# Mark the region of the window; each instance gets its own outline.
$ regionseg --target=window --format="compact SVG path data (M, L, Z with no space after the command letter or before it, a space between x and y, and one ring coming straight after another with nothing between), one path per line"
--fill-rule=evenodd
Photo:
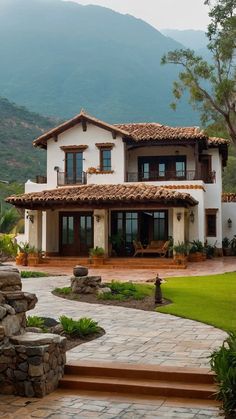
M111 149L105 149L101 148L100 151L100 167L101 171L111 171Z
M215 237L217 236L216 219L216 214L217 210L215 209L211 209L213 210L206 210L206 236L209 237Z
M167 215L165 211L157 211L159 212L154 212L153 234L153 240L165 240L166 238L167 233L166 229L167 225L166 223L167 221L166 219Z

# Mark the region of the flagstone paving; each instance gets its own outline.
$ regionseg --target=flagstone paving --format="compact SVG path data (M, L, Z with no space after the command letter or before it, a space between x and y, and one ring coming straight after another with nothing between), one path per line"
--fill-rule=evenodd
M132 309L116 306L110 306L99 304L91 304L63 299L50 294L55 287L69 286L69 277L50 277L46 278L23 279L23 291L36 292L39 300L34 310L29 313L49 317L58 318L63 314L74 318L85 317L91 317L99 322L106 332L102 337L72 349L67 354L68 361L77 360L119 362L189 367L207 367L209 362L208 355L221 344L226 335L223 331L202 323L165 314Z
M152 419L156 418L161 419L169 418L186 419L212 419L219 418L218 410L216 407L204 405L198 407L195 403L190 403L182 407L181 402L174 400L159 399L141 400L132 400L125 398L115 398L111 395L101 396L99 397L95 394L85 395L78 395L59 390L43 399L28 399L11 396L0 396L0 417L8 419L48 418L59 419L77 418L82 419L88 418L113 419L117 418L124 419Z
M208 356L211 351L222 343L225 336L224 332L213 327L193 321L159 313L116 307L76 302L58 298L50 293L55 288L69 285L69 277L58 277L22 279L24 291L35 292L39 300L35 309L28 313L57 318L63 314L76 318L83 316L92 317L106 330L106 334L97 340L81 345L71 350L67 354L68 361L79 360L92 360L149 364L155 364L173 366L204 367L208 366ZM72 418L84 419L89 417L107 419L115 418L130 419L176 418L181 419L214 419L219 418L219 410L209 402L194 403L160 398L150 400L117 398L113 394L107 395L89 394L75 394L71 391L58 390L42 399L29 399L10 396L0 396L0 417L8 419L47 418L63 419Z

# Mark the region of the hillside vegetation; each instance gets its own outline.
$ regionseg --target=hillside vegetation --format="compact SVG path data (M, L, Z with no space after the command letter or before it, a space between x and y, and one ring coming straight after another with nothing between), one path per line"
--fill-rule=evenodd
M103 7L93 6L82 6L76 3L57 0L0 0L0 39L7 42L0 42L0 95L44 115L52 115L64 119L78 113L81 107L109 122L124 122L157 121L171 125L194 125L198 123L198 114L193 112L185 99L176 114L169 107L172 94L172 83L177 77L178 69L171 66L164 67L160 65L161 56L168 51L181 47L179 43L165 36L148 24L129 15L123 15Z
M28 111L26 108L17 106L11 103L6 99L0 98L0 143L1 147L0 158L0 180L22 183L29 179L29 178L34 179L37 174L45 174L46 162L46 153L40 150L33 148L32 143L33 139L52 127L56 125L56 121Z

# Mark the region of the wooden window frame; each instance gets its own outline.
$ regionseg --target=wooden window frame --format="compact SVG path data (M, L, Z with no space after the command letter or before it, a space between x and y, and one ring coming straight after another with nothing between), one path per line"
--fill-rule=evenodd
M205 210L206 226L206 237L217 237L217 214L218 210L216 209L207 209ZM212 217L212 216L214 217L214 221L213 232L209 231L209 216Z
M100 148L100 171L103 172L111 173L112 171L112 165L111 152L112 148L108 147L104 147ZM109 151L110 152L110 156L109 161L110 159L110 165L109 169L105 168L104 167L104 161L103 154L105 151Z

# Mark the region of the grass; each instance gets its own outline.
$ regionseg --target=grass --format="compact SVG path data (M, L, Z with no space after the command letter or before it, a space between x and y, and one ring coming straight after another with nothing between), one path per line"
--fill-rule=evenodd
M44 272L30 271L21 271L21 277L24 278L31 278L46 277L50 276L49 274Z
M159 312L171 314L209 324L227 331L236 331L236 273L228 273L224 274L196 277L191 277L169 278L166 283L162 285L162 290L164 298L171 300L173 304L167 305L161 308L159 306L157 310Z
M111 283L107 283L106 286L107 286L111 289L111 293L109 293L101 294L97 297L102 300L110 300L125 301L130 299L137 300L142 300L146 297L152 295L153 291L153 286L144 284L136 284L129 282L123 283L116 281L112 281Z
M55 292L59 294L66 295L68 295L72 292L71 287L64 287L62 288L55 288L54 291Z

